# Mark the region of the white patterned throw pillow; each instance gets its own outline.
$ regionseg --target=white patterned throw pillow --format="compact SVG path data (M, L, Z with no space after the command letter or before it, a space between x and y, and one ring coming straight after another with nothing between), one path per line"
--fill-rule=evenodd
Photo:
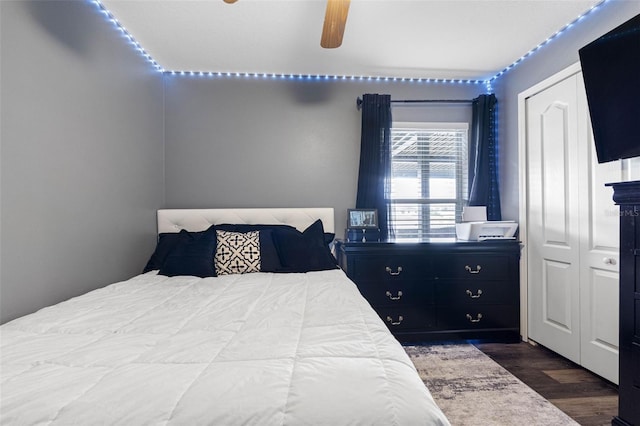
M255 272L259 272L261 267L259 230L245 233L216 230L217 238L217 246L215 256L215 264L217 275L239 274Z

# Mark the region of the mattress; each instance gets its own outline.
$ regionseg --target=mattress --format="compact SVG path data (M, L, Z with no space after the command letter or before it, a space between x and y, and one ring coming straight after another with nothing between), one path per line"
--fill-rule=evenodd
M194 425L440 425L449 424L419 377L407 354L344 273L337 269L316 272L281 274L264 272L203 278L185 276L165 277L154 271L91 292L0 326L1 352L1 425L53 424Z

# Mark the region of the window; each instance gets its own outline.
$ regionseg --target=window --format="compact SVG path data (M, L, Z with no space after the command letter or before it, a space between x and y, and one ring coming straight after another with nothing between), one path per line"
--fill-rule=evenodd
M390 216L390 224L397 240L418 240L455 237L455 222L461 218L462 208L466 204L468 196L468 123L408 123L394 122L391 131L391 143Z

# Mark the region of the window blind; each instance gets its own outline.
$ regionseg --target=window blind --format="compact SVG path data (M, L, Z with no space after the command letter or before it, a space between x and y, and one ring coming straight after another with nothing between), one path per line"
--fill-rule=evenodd
M467 202L468 184L467 168L468 164L468 123L394 123L391 132L391 158L390 197L389 202L390 220L397 240L419 240L439 238L450 238L455 236L455 222L460 219L463 205Z

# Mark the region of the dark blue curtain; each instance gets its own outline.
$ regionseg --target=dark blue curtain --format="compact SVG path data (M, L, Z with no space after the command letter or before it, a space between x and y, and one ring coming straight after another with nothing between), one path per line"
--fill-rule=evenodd
M496 136L496 108L497 100L494 94L481 95L473 100L472 123L469 148L469 206L487 206L487 219L492 220L501 220L501 213L498 174L498 150Z
M356 208L377 208L381 239L385 240L389 238L390 234L388 223L389 214L387 201L390 190L389 183L391 172L390 130L392 121L391 114L391 95L365 94L361 103L362 115L361 144L359 172L357 192Z

